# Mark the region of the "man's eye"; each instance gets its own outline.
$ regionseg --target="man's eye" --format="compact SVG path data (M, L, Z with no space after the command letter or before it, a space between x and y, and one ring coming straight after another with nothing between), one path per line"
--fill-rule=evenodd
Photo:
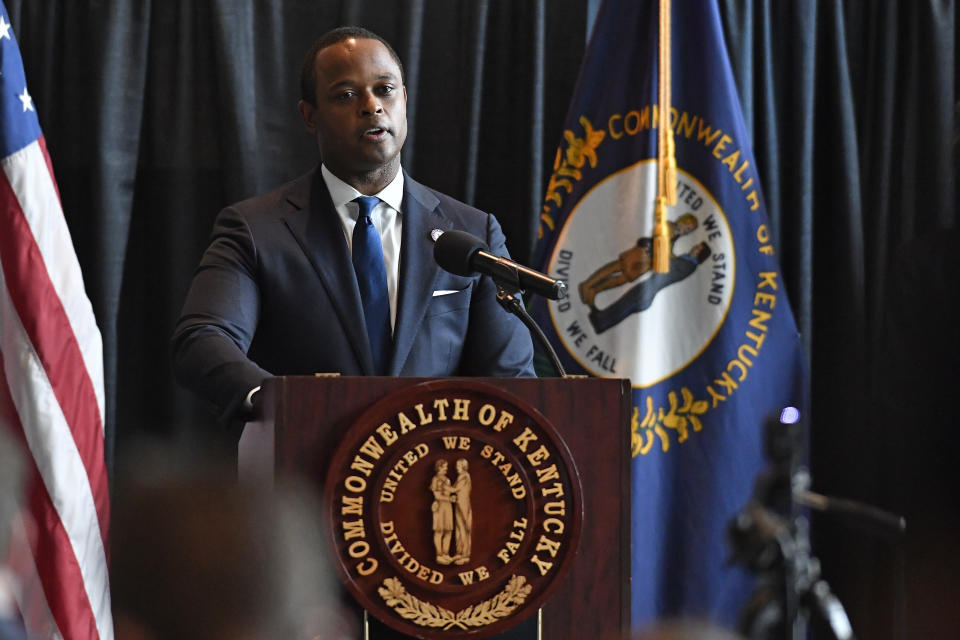
M352 99L357 94L353 91L345 91L335 95L335 99L339 101L344 101Z
M395 92L395 88L392 86L387 85L380 87L380 91L381 95L389 95Z

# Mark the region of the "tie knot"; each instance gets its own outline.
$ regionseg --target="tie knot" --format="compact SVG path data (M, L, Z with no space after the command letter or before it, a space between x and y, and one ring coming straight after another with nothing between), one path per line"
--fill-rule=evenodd
M360 219L370 217L375 207L381 202L380 198L373 196L361 196L353 200L359 204Z

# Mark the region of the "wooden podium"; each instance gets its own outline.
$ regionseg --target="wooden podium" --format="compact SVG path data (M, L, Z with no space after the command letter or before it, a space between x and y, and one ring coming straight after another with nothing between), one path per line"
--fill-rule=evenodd
M462 378L464 384L481 383L508 393L538 410L565 441L579 475L582 492L583 519L578 549L565 576L540 610L542 639L628 637L630 630L630 423L630 381L592 378L544 378L538 379ZM323 492L327 471L342 436L365 410L385 397L428 381L420 378L294 376L269 379L264 386L263 417L246 425L239 444L239 474L242 481L270 482L275 475L294 472L311 480Z

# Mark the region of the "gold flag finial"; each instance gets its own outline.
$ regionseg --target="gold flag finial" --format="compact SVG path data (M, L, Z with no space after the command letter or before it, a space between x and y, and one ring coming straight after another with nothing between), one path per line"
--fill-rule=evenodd
M660 0L659 40L659 70L658 85L659 89L658 112L658 187L655 208L653 243L653 272L668 273L671 250L671 240L669 226L667 220L667 207L676 204L676 164L673 134L670 121L671 51L670 0Z

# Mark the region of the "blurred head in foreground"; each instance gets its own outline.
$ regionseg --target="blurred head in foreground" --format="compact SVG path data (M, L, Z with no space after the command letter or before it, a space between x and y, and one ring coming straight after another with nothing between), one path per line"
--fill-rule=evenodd
M743 640L742 636L707 622L682 620L660 622L634 635L632 640Z
M118 640L203 640L328 639L356 636L340 610L332 570L324 554L325 539L317 514L321 512L311 493L299 486L281 485L265 488L240 487L228 476L204 474L177 478L128 480L113 506L111 587Z

